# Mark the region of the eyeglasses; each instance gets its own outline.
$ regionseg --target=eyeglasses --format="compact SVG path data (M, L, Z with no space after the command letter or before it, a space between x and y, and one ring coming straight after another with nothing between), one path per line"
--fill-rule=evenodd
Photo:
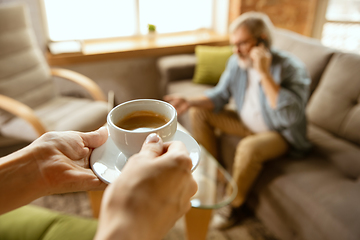
M251 42L255 42L255 39L252 37L248 38L248 39L235 43L229 45L233 48L239 49L240 47L249 46L251 44L253 43Z

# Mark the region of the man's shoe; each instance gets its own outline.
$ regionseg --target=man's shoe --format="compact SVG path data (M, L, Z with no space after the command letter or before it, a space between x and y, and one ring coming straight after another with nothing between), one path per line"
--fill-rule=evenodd
M226 230L238 225L251 215L251 211L250 210L247 206L243 205L237 208L234 208L230 205L224 207L217 210L214 219L212 226L213 227L220 230Z

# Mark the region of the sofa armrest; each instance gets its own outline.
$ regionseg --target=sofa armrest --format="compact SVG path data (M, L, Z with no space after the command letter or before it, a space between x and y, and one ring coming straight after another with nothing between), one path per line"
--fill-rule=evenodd
M167 56L159 58L157 62L157 66L160 72L161 78L160 86L163 95L167 93L167 85L172 81L188 79L192 79L194 74L196 62L196 56L193 54L183 54L179 55Z
M160 71L160 74L164 77L169 81L173 81L185 79L190 79L193 77L196 63L196 56L193 54L184 54L180 55L177 55L161 57L157 62L158 67Z

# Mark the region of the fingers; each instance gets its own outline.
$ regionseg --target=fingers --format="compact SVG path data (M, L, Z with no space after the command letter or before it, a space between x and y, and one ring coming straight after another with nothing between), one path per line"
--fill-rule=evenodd
M177 109L181 106L182 102L181 99L175 98L173 100L172 98L169 102L170 104L174 106L175 109Z
M187 100L184 98L179 96L173 95L166 95L164 98L164 100L170 103L177 111L178 115L180 115L188 110L189 106Z
M175 104L176 105L178 104L177 102L179 101L178 97L177 97L173 95L167 95L165 96L164 97L164 101L168 102L169 103L175 107L176 108Z
M86 133L80 133L80 136L83 140L85 147L94 148L96 148L100 146L105 143L108 137L108 132L106 127L101 127L101 128L95 131Z
M259 59L260 55L260 48L258 47L253 47L255 48L251 49L250 56L251 58L255 59Z
M184 196L186 201L196 193L198 189L198 186L191 172L192 166L192 161L187 150L185 145L181 142L179 141L175 141L173 142L167 143L165 146L167 150L165 154L163 155L166 161L170 163L172 158L176 163L177 167L178 168L182 168L181 167L186 170L187 174L186 175L187 181L185 194Z
M192 161L187 150L185 146L182 142L178 141L172 141L174 142L165 143L164 145L164 149L165 153L163 154L161 159L158 160L160 161L164 161L166 165L167 164L174 164L174 163L179 167L181 167L187 170L191 171L192 167Z
M63 182L62 186L65 187L63 191L59 190L62 192L66 192L87 191L91 191L104 190L107 186L108 185L103 182L95 175L91 169L88 169L77 168L67 171L66 180L63 180ZM56 192L59 193L61 192Z
M270 53L268 49L267 49L263 43L259 44L261 45L255 47L251 49L250 55L254 56L252 57L257 57L259 58L265 56L263 57L268 57L268 56Z
M167 102L172 100L172 96L170 95L166 95L165 97L164 95L164 100L167 101Z
M177 109L177 112L179 116L186 112L188 109L188 105L186 104L182 104L182 105L175 109Z
M151 133L146 139L139 154L147 156L148 159L152 159L157 157L163 154L164 150L163 143L162 139L155 133Z

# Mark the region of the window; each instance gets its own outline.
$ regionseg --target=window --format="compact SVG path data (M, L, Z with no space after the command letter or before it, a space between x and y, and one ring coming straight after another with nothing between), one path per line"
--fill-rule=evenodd
M326 21L323 27L322 37L321 40L324 45L335 48L340 50L352 52L360 54L360 0L329 0L326 12Z
M155 24L157 33L166 33L188 31L204 28L210 29L214 27L214 8L215 0L120 0L43 0L49 38L52 41L80 40L119 37L139 35L148 33L148 24Z

